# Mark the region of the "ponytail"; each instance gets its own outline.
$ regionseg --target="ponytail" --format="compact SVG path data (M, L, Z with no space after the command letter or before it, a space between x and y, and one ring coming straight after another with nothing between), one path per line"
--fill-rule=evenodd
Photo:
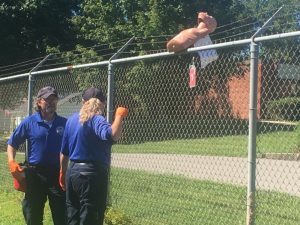
M95 115L98 115L103 113L103 108L102 104L100 100L96 98L91 98L87 101L85 101L80 111L79 116L79 122L82 124L91 118Z

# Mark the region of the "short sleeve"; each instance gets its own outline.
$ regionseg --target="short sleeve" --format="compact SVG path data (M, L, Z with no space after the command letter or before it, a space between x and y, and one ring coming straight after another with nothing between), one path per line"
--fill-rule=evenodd
M61 153L66 156L69 156L69 142L68 133L69 129L68 122L67 122L65 127L63 136L62 141L61 149Z
M8 144L12 146L13 148L18 149L21 144L25 142L26 138L28 138L27 128L28 120L24 119L20 124L14 131L10 137L7 143Z

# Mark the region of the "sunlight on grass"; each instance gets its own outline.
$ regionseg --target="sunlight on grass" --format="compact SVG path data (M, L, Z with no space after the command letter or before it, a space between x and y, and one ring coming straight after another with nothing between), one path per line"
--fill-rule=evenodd
M150 173L131 170L112 169L112 205L123 210L134 222L133 224L143 225L162 224L174 225L181 224L194 224L217 225L215 224L234 225L245 224L246 214L246 187L240 187L208 181L202 181L190 179L178 176L164 175L155 175ZM299 210L300 208L300 198L290 196L290 195L273 192L259 191L257 201L259 221L268 221L272 220L274 224L283 224L296 225L300 218Z
M25 224L24 217L23 219L22 207L23 193L18 191L13 190L11 191L6 191L0 192L0 225L14 225ZM49 207L48 202L47 202L45 207L44 220L44 225L51 225L53 224Z
M134 225L154 225L201 224L210 225L223 224L238 225L245 224L246 212L246 187L240 187L208 181L199 181L178 176L164 175L157 175L145 172L113 168L111 178L111 202L113 207L121 209L132 220ZM247 157L248 135L243 135L195 139L189 139L148 142L128 145L122 144L113 145L113 153L129 153L188 154L218 156L226 156ZM276 224L297 225L300 220L300 198L281 193L262 191L257 191L257 203L256 218L257 224ZM0 225L24 224L21 206L23 194L14 190L12 186L12 178L8 170L6 152L1 152L0 157L1 184L0 189ZM277 131L257 135L257 147L258 155L264 153L292 153L299 152L299 138L295 132L283 131ZM51 225L52 221L49 208L47 203L45 210L44 225ZM24 162L24 154L17 154L17 162Z
M242 187L207 181L202 181L185 178L180 176L162 175L157 175L150 173L131 170L117 169L113 168L111 174L111 207L122 210L133 222L132 225L152 225L156 224L167 225L197 225L201 224L210 225L244 225L246 217L246 187ZM300 220L300 198L276 192L258 191L257 196L256 224L274 224L297 225ZM24 224L23 216L21 212L21 207L22 193L15 191L0 191L0 216L1 220L0 225ZM52 224L49 208L47 204L45 210L44 225L48 225Z
M145 143L127 145L121 144L117 144L113 146L113 152L118 153L157 153L180 154L195 154L200 155L223 156L234 156L236 157L247 156L248 136L246 135L240 135L238 136L228 136L208 138L198 139L190 139L174 140L151 142L143 142ZM257 145L258 153L294 153L298 151L297 146L298 140L295 132L281 131L283 132L273 132L257 135Z

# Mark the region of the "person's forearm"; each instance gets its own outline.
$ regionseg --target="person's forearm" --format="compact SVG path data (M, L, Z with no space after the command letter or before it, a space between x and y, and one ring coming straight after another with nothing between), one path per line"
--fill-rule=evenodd
M7 146L7 151L8 161L11 161L15 159L16 151L11 145L10 145Z
M112 129L112 139L115 141L119 140L121 138L122 134L122 119L124 119L120 116L115 116L115 119L111 127Z
M127 108L123 107L118 107L115 114L115 118L113 124L111 125L112 131L112 139L115 141L119 140L121 138L122 134L122 124L123 118L127 117L128 113L129 112Z
M61 153L60 156L60 170L64 173L66 172L68 164L69 157L64 155Z
M203 38L210 33L208 29L204 27L205 28L191 28L187 30L189 34L190 33L192 35L196 35L198 39L199 38Z

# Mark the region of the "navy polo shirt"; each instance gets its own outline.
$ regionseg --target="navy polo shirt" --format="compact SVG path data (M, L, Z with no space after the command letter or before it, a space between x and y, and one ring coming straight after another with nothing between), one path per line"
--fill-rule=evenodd
M59 158L61 145L64 129L66 122L66 118L59 116L56 113L51 127L45 122L43 120L39 112L37 112L32 115L28 117L26 117L14 131L7 143L16 149L18 149L20 144L24 143L27 138L28 140L28 155L29 163L33 165L47 166L50 165L59 165Z
M110 164L111 150L111 146L113 142L112 137L112 131L111 126L102 115L96 115L91 118L82 125L79 121L79 113L74 113L68 120L66 125L64 134L63 138L61 151L64 155L68 156L71 161L84 162L95 162L107 166Z

